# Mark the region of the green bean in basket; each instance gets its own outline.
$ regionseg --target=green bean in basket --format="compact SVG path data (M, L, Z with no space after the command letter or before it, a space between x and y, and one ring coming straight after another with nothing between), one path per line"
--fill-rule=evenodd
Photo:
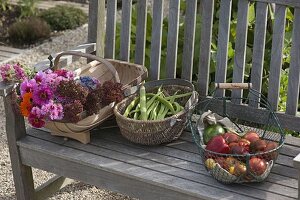
M190 96L192 92L181 94L177 94L177 91L172 95L168 94L164 94L161 86L156 93L147 93L145 88L143 85L140 87L139 96L135 97L132 101L127 107L124 112L123 116L137 120L162 120L166 118L176 114L180 112L184 109L183 105L176 101L178 99Z

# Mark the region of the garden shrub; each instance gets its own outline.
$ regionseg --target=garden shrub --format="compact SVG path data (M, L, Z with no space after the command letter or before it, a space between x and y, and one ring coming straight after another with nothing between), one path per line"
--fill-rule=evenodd
M60 31L63 30L69 29L73 29L87 22L87 16L81 9L72 7L70 6L63 5L59 5L57 6L41 12L40 17L44 19L50 26L52 30Z
M32 44L41 39L49 38L50 36L51 30L49 25L43 20L39 18L33 17L32 18L24 19L16 22L9 27L8 32L9 36L9 40L13 43L18 44Z

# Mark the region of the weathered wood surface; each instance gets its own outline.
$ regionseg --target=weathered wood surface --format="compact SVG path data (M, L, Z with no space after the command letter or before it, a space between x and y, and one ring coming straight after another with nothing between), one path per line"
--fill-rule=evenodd
M121 39L120 46L120 59L125 61L129 61L130 57L130 45L131 27L131 23L132 5L132 0L123 0L122 3L122 17L121 32L120 41Z
M202 1L201 12L202 16L201 26L204 27L208 27L206 28L201 28L200 49L199 71L198 75L199 77L198 81L199 93L202 96L206 96L208 92L209 76L210 63L211 47L212 34L212 30L214 11L214 1L208 0L204 0Z
M271 105L273 110L278 111L279 95L280 81L282 65L283 51L284 40L286 19L286 7L281 5L276 5L275 14L275 20L273 29L272 42L271 58L270 67L269 83L268 92L268 100Z
M9 150L14 181L16 191L16 195L18 199L26 200L30 200L34 198L34 186L31 167L25 165L21 162L21 158L18 146L16 141L26 136L25 128L24 119L21 115L15 115L15 110L13 106L13 100L12 93L11 92L4 97L4 101L6 121L6 132Z
M87 41L88 43L92 43L96 42L97 32L97 28L95 28L97 24L98 14L98 0L90 0L89 3L89 13L93 13L94 14L89 14L88 25L88 27L94 27L88 29L88 37Z
M287 100L286 113L291 115L295 115L297 112L298 108L299 94L300 74L300 9L295 9L294 16L294 23L292 40L293 42L290 54L291 55L291 59L289 73L288 89Z
M218 41L217 60L217 64L215 78L215 82L218 83L222 83L226 82L227 69L228 55L228 48L229 34L230 28L231 14L232 0L224 0L222 1L221 1L219 18L220 18L219 22L218 35ZM217 97L224 96L224 90L217 90L215 94Z
M137 17L136 34L136 38L135 57L135 63L139 64L144 65L145 59L145 50L146 34L147 14L147 0L139 0L137 4Z
M150 71L149 76L150 74L150 79L153 80L159 79L160 75L161 54L162 31L163 15L163 4L164 0L157 0L153 2L153 16L152 27L156 28L152 28L151 43L151 48L150 67Z
M105 4L105 0L98 0L98 7L97 14L98 12L97 21L97 29L96 44L97 48L96 55L99 57L104 57L104 51L105 37L105 33L104 28L106 25L106 13Z
M170 1L169 10L168 33L167 46L166 69L166 74L167 78L176 78L177 55L178 45L178 39L179 25L180 5L180 0L172 0Z
M95 130L92 135L91 144L84 145L74 141L65 141L61 138L53 137L49 133L37 130L30 132L28 136L18 142L21 151L22 161L26 164L95 185L142 199L218 199L222 198L249 199L296 199L298 187L297 184L297 171L292 168L292 160L297 154L297 147L288 143L283 147L282 152L268 179L263 183L256 184L224 185L213 179L206 171L203 164L200 160L200 156L197 148L192 139L191 133L185 132L179 140L169 144L153 147L138 145L129 142L120 135L117 128L107 128L105 129ZM300 144L300 140L297 140L298 144ZM67 168L64 166L72 166Z
M296 7L300 8L300 2L297 0L249 0L255 2L255 1L258 2L270 3L274 4L283 5L294 7Z
M240 83L244 82L245 61L246 55L247 37L248 23L248 19L249 1L247 0L239 0L238 3L238 11L237 16L238 22L237 20L236 39L235 49L234 64L233 77L232 82L235 83ZM232 99L233 97L235 103L241 103L241 99L243 90L233 90L232 93Z
M263 72L264 54L265 50L266 34L267 19L268 9L268 4L259 2L257 4L255 31L254 35L253 54L252 64L251 75L251 83L253 84L253 88L257 91L261 92L262 86L262 76ZM249 105L254 107L258 107L259 97L256 96L250 93L249 97L250 101Z
M115 50L116 24L116 20L117 4L117 0L109 0L111 1L107 1L107 8L106 27L106 32L105 51L105 58L110 58L114 59L115 57Z
M191 81L192 81L193 62L194 54L194 50L195 30L196 22L197 0L190 0L186 2L186 8L184 36L183 56L182 63L182 74L181 78Z

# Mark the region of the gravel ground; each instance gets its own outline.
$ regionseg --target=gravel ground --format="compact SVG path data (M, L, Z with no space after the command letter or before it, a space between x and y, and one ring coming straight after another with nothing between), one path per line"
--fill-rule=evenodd
M87 37L87 24L75 30L70 30L58 34L59 36L52 37L50 40L38 46L26 51L12 62L19 62L31 66L39 61L46 59L48 55L54 52L58 52L71 49L85 42ZM5 130L5 118L3 101L1 99L0 104L0 177L0 200L7 200L16 199L9 155ZM130 200L132 198L105 190L79 182L76 182L64 188L49 199L55 200L72 199L86 199L109 200ZM38 169L33 169L35 184L37 186L44 182L54 175Z

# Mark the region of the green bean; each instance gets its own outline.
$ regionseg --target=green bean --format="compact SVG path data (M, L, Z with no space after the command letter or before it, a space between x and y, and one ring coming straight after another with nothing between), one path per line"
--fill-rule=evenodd
M152 120L156 120L157 119L158 109L159 105L162 105L158 102L157 104L152 111L152 115L153 113L152 117L153 115Z
M175 99L184 97L188 96L192 94L192 92L188 92L188 93L181 94L170 96L164 98L167 100L169 100L173 97L175 97Z
M155 107L158 103L159 104L158 100L157 102L156 100L150 107L147 111L146 114L147 112L147 119L149 119L149 116L151 112Z
M175 102L172 104L174 104L176 108L175 112L177 113L183 110L183 108L179 103Z
M141 114L140 119L143 120L147 120L147 114L146 99L146 91L144 85L141 85L140 90L140 102Z
M139 112L135 112L133 118L133 119L138 120L139 116Z
M163 119L162 114L163 114L165 109L166 109L165 105L163 104L159 104L161 105L160 108L160 109L157 115L157 120Z
M153 103L154 103L156 98L160 95L161 95L162 92L159 92L153 96L152 97L149 101L148 100L146 104L147 110L148 110Z
M129 114L132 109L137 105L139 101L139 97L136 97L127 107L123 115L124 117L128 117Z
M158 102L159 101L163 104L169 109L171 110L171 112L175 114L175 111L172 104L173 102L168 101L163 98L159 96L157 98Z

